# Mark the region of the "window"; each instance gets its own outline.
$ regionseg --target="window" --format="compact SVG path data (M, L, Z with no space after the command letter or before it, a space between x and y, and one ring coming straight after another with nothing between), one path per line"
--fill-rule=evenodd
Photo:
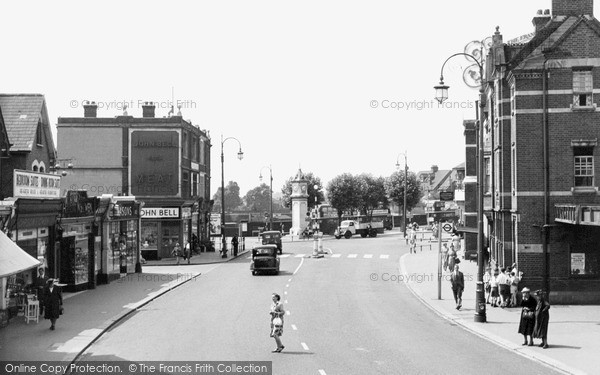
M484 160L484 194L490 194L491 192L491 158L489 157L485 157Z
M189 158L189 151L188 138L188 134L187 132L183 132L183 157L185 158Z
M594 185L594 178L593 147L586 146L588 147L574 147L574 187L590 187Z
M193 136L192 141L192 160L196 162L198 161L198 138Z
M511 179L511 185L512 195L516 195L516 190L517 182L516 184L517 179L516 162L516 149L514 145L511 149Z
M41 122L38 122L36 133L36 143L38 146L42 146L43 144L43 137L42 126Z
M199 153L200 151L199 160L200 165L204 165L206 164L205 155L205 141L202 139L200 139L200 148Z
M193 172L192 173L191 194L191 196L197 196L198 194L198 174Z
M513 116L515 115L516 107L516 103L515 90L514 86L511 86L510 91L510 100L511 116Z
M573 108L589 107L593 107L593 100L592 96L593 88L592 70L574 70L573 73Z

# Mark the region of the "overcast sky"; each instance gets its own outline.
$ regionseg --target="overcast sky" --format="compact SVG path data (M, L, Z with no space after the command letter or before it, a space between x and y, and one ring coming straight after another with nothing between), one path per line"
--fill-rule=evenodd
M432 164L447 170L463 162L465 153L462 120L474 118L477 91L463 84L462 71L471 63L459 56L447 63L443 76L450 89L449 108L438 109L433 99L443 61L453 53L462 52L469 42L491 36L498 25L505 41L533 32L531 21L537 10L551 8L551 0L505 1L493 4L473 0L451 1L281 1L114 1L10 2L2 4L0 91L6 93L44 93L56 142L57 117L83 116L82 100L93 100L99 103L98 117L113 117L122 113L121 103L130 103L129 114L141 118L140 101L158 101L157 116L167 116L172 95L181 103L183 117L209 131L212 139L212 193L220 184L221 136L239 138L245 158L237 161L238 144L233 140L225 142L225 181L238 181L242 195L259 184L260 167L272 165L275 193L300 168L319 176L325 184L340 173L371 173L376 176L389 176L394 170L399 153L407 151L410 171L428 170Z

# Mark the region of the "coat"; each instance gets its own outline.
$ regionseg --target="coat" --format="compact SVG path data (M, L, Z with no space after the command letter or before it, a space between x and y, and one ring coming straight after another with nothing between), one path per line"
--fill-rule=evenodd
M456 275L453 271L451 275L451 280L452 288L457 290L459 289L464 290L464 275L462 272L458 271L458 275Z
M62 306L62 294L59 287L55 285L52 289L52 292L47 285L44 290L45 314L45 319L58 319L60 315L60 310Z
M535 312L536 307L538 302L532 297L527 300L522 299L520 305L522 308L519 325L518 333L524 335L532 335L534 330L535 322L535 315L531 318L525 318L524 313L527 309L531 311Z
M546 338L548 329L549 319L549 312L550 304L544 299L540 299L537 303L535 311L535 324L533 332L533 338Z

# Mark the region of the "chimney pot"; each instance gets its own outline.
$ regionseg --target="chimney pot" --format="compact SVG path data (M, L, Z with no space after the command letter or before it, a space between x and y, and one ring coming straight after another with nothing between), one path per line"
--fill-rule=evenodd
M93 101L91 102L86 100L83 105L84 109L84 117L89 118L96 118L97 116L97 106L95 102Z
M146 118L154 118L155 116L155 105L152 103L154 102L144 102L144 105L142 106L143 112L143 117Z
M593 0L552 0L552 12L553 16L575 16L588 15L593 16Z

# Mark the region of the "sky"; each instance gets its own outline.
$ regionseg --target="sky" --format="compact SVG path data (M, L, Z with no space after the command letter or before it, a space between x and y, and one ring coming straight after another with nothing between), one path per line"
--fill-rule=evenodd
M24 1L3 3L1 12L6 15L0 25L3 51L0 66L0 93L44 93L56 144L57 117L83 117L83 100L97 101L99 118L121 115L123 102L129 103L128 114L141 118L141 101L155 101L157 117L167 116L172 99L181 105L182 117L210 132L212 143L212 194L217 191L221 178L221 137L235 137L241 144L244 160L237 160L238 143L232 138L224 143L225 181L237 181L242 195L259 184L261 171L267 183L269 165L273 173L273 188L276 193L299 168L320 177L324 185L337 175L366 173L387 177L395 171L397 160L403 167L405 152L410 171L428 170L433 165L449 170L466 160L462 120L475 118L477 91L463 83L463 70L473 63L460 56L451 59L444 68L445 83L450 87L446 107L438 108L433 87L438 84L441 66L449 55L464 51L467 44L490 37L498 27L505 41L533 32L532 20L538 9L551 9L551 0L505 1L500 4L469 0L445 1L312 1L111 1L93 2L71 1ZM57 144L59 158L67 158Z

